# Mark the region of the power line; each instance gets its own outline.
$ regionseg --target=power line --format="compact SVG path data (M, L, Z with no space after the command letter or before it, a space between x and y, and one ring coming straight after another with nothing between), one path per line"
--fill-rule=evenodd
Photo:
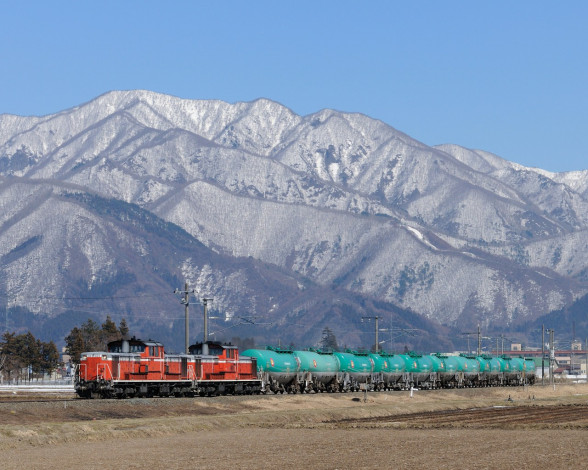
M157 312L147 312L135 313L126 311L108 310L105 314L112 316L120 316L122 317L132 315L133 318L154 318L174 320L185 318L182 316L177 316L177 314L171 315L165 311ZM53 308L65 311L73 311L77 313L82 313L93 314L98 313L96 309L100 308L102 312L103 310L100 306L92 307L91 306L85 307L71 307L59 306Z
M139 294L123 296L114 296L92 297L67 297L45 296L41 296L34 298L29 298L25 299L29 302L40 302L44 300L102 300L125 299L149 298L156 297L161 297L162 293L158 293L156 294ZM15 295L0 294L0 297L9 298L13 298L14 300Z

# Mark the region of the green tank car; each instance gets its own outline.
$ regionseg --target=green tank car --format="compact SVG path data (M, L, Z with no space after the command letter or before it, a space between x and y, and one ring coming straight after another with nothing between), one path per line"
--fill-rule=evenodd
M338 388L337 376L339 371L339 364L333 353L316 350L307 350L303 351L294 351L293 353L299 364L299 369L298 380L301 391L336 391Z
M390 388L397 389L405 389L408 387L408 383L406 371L406 361L402 355L383 352L377 355L385 362L381 372L385 388L390 389Z
M374 364L368 353L362 353L355 351L348 350L345 352L333 352L339 363L339 371L343 374L342 383L343 390L359 390L362 384L371 385L371 378Z
M294 392L298 389L296 381L299 368L299 364L291 350L269 347L264 350L260 349L250 349L245 351L240 355L256 358L258 373L262 380L262 391L270 390L274 392Z

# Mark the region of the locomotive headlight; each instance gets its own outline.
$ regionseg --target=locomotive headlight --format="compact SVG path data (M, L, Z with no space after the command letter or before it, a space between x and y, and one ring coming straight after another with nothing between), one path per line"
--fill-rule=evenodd
M105 360L107 359L107 356L106 355L102 355L102 359Z

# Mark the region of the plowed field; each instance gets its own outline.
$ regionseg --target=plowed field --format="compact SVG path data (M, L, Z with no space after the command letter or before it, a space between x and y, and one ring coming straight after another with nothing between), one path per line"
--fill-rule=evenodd
M496 428L501 429L524 428L532 427L536 428L577 427L588 429L588 404L572 405L520 406L500 406L485 408L458 410L444 410L404 414L380 417L354 418L346 418L334 421L339 427L399 427L401 426L421 429L426 428L438 429L443 428L466 428L485 429Z
M558 385L556 389L539 387L443 391L418 391L411 399L408 392L357 394L325 394L177 399L81 400L66 396L0 396L0 469L155 468L177 469L282 468L342 469L355 468L492 468L511 469L534 468L584 468L588 457L588 385Z

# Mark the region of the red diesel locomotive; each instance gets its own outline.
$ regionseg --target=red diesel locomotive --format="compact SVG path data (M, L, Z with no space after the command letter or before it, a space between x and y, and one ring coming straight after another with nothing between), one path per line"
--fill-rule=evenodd
M261 393L261 382L257 377L257 367L255 358L240 358L238 348L234 346L208 341L190 346L188 354L165 355L163 344L153 341L144 341L134 338L110 342L106 352L83 352L76 374L76 393L82 398L124 398L129 397L182 396Z

